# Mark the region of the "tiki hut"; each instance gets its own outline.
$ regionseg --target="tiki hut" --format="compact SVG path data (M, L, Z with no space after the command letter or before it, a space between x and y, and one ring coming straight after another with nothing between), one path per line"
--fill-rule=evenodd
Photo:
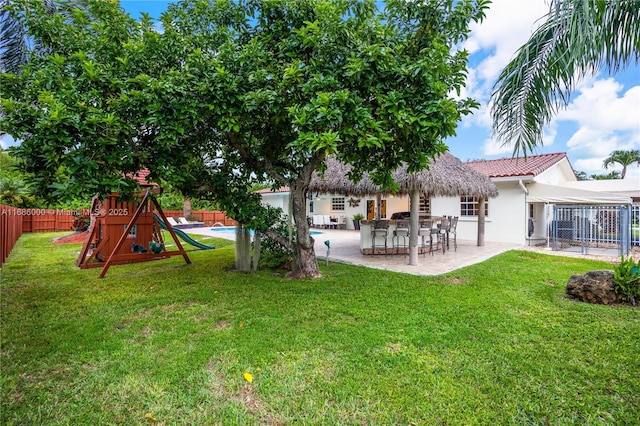
M418 208L420 193L427 197L438 196L460 196L464 195L478 197L480 201L478 223L478 245L484 245L484 203L487 197L496 197L498 192L496 187L487 176L476 171L467 166L454 156L447 152L432 160L428 168L413 174L408 173L406 165L399 168L393 173L393 177L399 188L396 194L410 196L411 221L410 252L410 264L417 265L418 217ZM312 192L342 194L346 196L361 196L374 195L379 196L384 193L389 193L373 183L366 173L356 184L349 179L348 174L351 170L351 166L340 162L333 157L326 160L326 171L322 174L315 171L308 190Z
M413 189L426 196L454 196L465 195L488 198L496 197L498 193L497 189L487 176L476 171L467 166L456 157L446 152L431 162L430 167L414 174L408 174L406 165L398 169L393 173L393 177L399 188L396 195L409 195ZM310 192L342 194L346 196L364 196L390 193L390 191L384 191L372 182L366 172L357 184L348 179L348 174L351 170L351 166L343 163L332 157L326 160L326 171L322 174L314 171L309 188Z

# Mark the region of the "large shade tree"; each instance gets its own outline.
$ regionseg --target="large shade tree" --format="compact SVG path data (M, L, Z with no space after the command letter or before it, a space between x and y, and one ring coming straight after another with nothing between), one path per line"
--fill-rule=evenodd
M473 100L455 98L465 81L467 53L454 48L467 36L469 21L481 19L487 3L481 0L404 2L388 1L384 10L378 10L374 1L180 2L161 17L164 32L156 32L148 18L136 23L108 2L89 2L89 14L77 10L69 18L47 17L44 9L25 17L35 37L50 45L49 56L37 52L21 74L1 76L8 89L2 100L7 116L0 124L23 142L17 152L30 172L39 171L36 184L44 194L52 187L65 194L127 189L121 173L146 167L188 195L213 198L237 220L268 233L270 214L260 207L259 198L247 190L255 181L270 181L273 187L290 187L296 238L291 241L281 235L271 235L292 249L297 260L297 276L313 277L319 274L306 217L306 193L312 173L330 154L354 166L354 175L368 170L376 183L392 187L392 173L404 160L412 172L422 169L434 155L445 151L444 138L454 134L457 122L478 105ZM55 181L55 169L61 165L73 170L63 188ZM51 38L47 32L54 28L58 35Z
M542 18L542 23L499 75L491 101L494 133L504 144L513 144L514 155L521 153L525 155L535 147L542 144L542 130L560 108L566 106L577 83L585 77L595 75L602 69L615 73L640 60L640 0L550 0L549 13Z

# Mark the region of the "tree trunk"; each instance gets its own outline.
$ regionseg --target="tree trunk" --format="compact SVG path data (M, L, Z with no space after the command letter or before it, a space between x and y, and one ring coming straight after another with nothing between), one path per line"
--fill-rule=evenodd
M295 184L290 186L290 193L293 217L296 230L296 241L293 242L295 258L294 269L290 275L295 278L315 278L321 276L316 258L314 247L314 241L309 232L309 227L306 215L306 188L309 182L312 169L308 174L309 178L305 180L301 176Z
M191 215L191 202L190 198L184 198L183 203L183 216L186 218Z
M236 227L236 237L235 241L236 255L236 270L242 272L250 272L251 268L251 254L250 231L243 225L239 223Z
M261 237L259 232L255 232L254 234L253 251L252 264L252 268L255 272L258 270L261 251Z
M478 221L477 242L477 246L485 246L485 197L479 197L478 202Z
M409 245L409 265L418 266L418 250L419 214L420 192L417 188L410 191L410 223L409 230L410 228Z

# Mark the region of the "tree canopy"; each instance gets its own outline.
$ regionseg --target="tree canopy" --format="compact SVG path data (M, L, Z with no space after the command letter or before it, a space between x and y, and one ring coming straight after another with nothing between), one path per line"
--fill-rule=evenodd
M259 196L247 190L257 182L270 182L273 187L290 187L297 240L291 243L280 235L273 235L294 250L302 277L319 275L306 219L306 191L312 174L329 154L354 165L355 175L368 170L377 182L392 187L391 173L404 161L413 172L426 166L429 159L447 149L442 139L453 134L460 118L478 106L474 100L456 97L465 81L467 52L455 48L467 35L469 21L482 19L487 1L477 0L411 2L391 0L379 11L373 1L340 0L331 2L311 0L275 1L184 1L171 6L160 19L164 31L156 31L150 18L134 21L112 2L89 2L86 10L76 9L67 16L51 16L36 2L26 2L31 13L20 15L35 38L46 48L34 52L20 74L1 74L3 116L0 127L23 142L16 152L28 172L38 173L34 183L42 194L63 195L132 190L126 174L148 167L153 176L165 180L186 194L213 199L236 220L267 232L271 213L261 208ZM69 181L57 183L55 171L62 165L69 170Z

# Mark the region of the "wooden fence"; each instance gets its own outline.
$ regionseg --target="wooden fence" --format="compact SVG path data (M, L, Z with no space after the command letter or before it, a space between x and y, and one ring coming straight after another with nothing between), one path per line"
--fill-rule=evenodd
M89 216L90 210L66 210L19 208L0 205L0 266L4 263L16 242L23 232L43 232L72 231L74 220L80 215ZM191 216L197 217L207 226L234 226L238 223L234 219L227 218L225 213L220 211L192 211ZM164 210L165 216L177 218L183 216L183 210Z
M78 210L33 209L19 209L28 213L22 215L23 225L23 232L46 232L69 231L75 230L73 224L76 218L82 215L89 216L90 212L88 209Z
M233 226L237 225L237 221L226 217L225 212L219 211L207 211L200 210L196 211L191 211L191 216L196 217L207 226ZM172 217L176 219L184 216L182 210L163 210L167 217Z
M3 205L0 205L0 266L4 263L16 242L23 232L23 228L22 217L17 214L20 209Z

